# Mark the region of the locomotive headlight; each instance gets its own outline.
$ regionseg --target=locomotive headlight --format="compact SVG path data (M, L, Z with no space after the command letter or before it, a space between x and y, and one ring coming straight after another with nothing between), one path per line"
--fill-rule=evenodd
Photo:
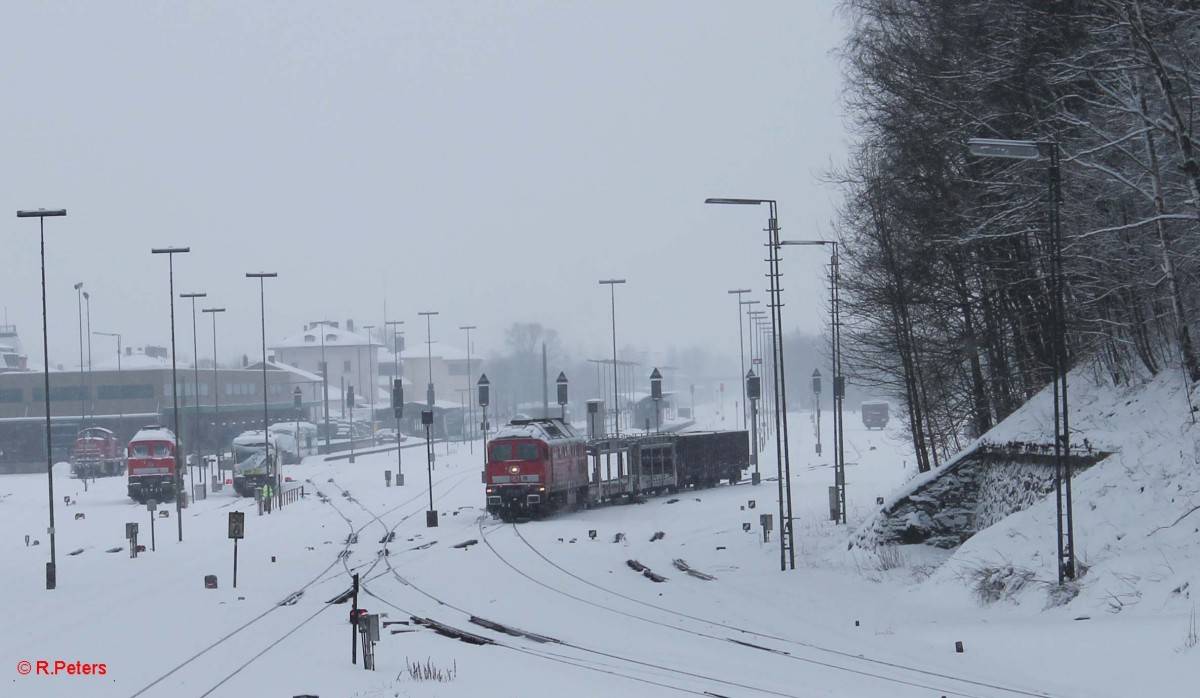
M545 486L541 486L540 488L539 486L539 491L543 492L547 489L546 488Z
M512 465L508 467L508 472L513 475L517 475L520 471L520 467L516 465Z
M494 493L494 488L490 487L486 488L486 494L490 494Z

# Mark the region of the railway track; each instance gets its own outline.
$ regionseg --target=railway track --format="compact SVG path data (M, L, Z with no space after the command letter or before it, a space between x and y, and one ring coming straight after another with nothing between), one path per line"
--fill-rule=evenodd
M135 698L151 692L172 676L194 665L212 652L281 609L295 606L309 589L327 579L330 572L341 566L348 574L352 574L350 563L354 536L377 522L390 532L424 509L420 507L401 517L390 529L383 523L383 518L418 501L424 502L426 490L422 490L379 515L358 504L371 518L360 526L344 511L315 482L308 480L318 497L324 495L337 515L346 522L350 533L338 553L328 565L298 588L271 606L175 665L138 690L130 694L129 698ZM318 609L272 641L242 664L230 671L220 668L220 679L203 691L196 694L200 698L209 696L276 646L330 608L330 604L322 603ZM441 478L439 484L456 478L460 481L444 492L447 493L462 483L468 473L459 473ZM379 555L371 564L365 577L379 564ZM173 686L169 695L178 696L178 687Z
M576 581L613 597L681 619L683 623L659 621L587 599L571 592L549 584L517 566L498 551L489 536L489 530L480 524L480 535L483 542L502 563L538 586L581 603L644 623L711 640L728 643L839 672L877 679L888 683L935 691L944 696L982 697L1021 696L1028 698L1055 698L1051 693L987 682L848 652L827 646L754 630L677 611L605 588L564 568L551 560L528 541L515 524L510 527L517 539L550 567ZM689 621L734 632L734 638L684 625ZM795 653L794 647L825 658L820 659ZM775 643L789 647L791 651L769 644Z

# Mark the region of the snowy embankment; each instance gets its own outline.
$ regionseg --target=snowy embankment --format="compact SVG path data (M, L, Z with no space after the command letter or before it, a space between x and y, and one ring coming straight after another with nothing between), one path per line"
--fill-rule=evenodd
M1076 370L1069 386L1071 442L1114 454L1073 478L1074 524L1076 547L1081 573L1077 584L1056 590L1056 507L1053 495L985 529L966 541L923 585L922 593L942 597L951 593L1011 601L1034 610L1064 605L1062 613L1074 616L1097 613L1190 615L1195 608L1192 593L1200 582L1200 446L1190 404L1179 373L1171 370L1133 388L1105 385L1089 372ZM1053 443L1053 400L1048 388L983 437L991 443L1024 442ZM914 479L888 498L892 504L939 475L937 470ZM859 539L868 539L873 519L860 528ZM1187 634L1181 629L1176 643L1184 644Z

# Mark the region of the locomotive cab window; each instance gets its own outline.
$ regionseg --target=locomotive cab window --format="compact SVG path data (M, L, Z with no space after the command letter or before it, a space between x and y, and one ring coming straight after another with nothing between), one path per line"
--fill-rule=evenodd
M537 460L539 457L539 450L537 444L527 443L517 444L517 460Z
M154 448L154 458L164 458L170 456L169 447L165 444L156 444Z
M143 444L138 444L133 447L133 457L146 458L149 454L149 449L147 445Z
M501 461L513 460L513 448L511 444L503 443L499 444L492 444L489 456L490 460Z

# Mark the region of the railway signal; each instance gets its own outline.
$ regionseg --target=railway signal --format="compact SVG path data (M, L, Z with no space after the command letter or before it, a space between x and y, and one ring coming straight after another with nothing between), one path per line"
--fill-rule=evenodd
M244 537L244 512L230 512L228 518L228 537L234 541L233 574L233 588L237 588L238 550L238 541Z
M147 500L147 508L150 514L150 519L152 539L152 552L156 551L155 530L155 512L157 508L157 501L153 499Z
M662 398L662 375L657 367L653 369L650 376L651 392L651 396L655 406L655 420L656 432L660 431L661 424L659 408Z
M481 376L477 384L478 393L477 400L482 409L482 421L481 426L483 434L485 471L483 475L484 481L486 483L487 442L488 426L487 411L490 401L490 382L485 374L481 373Z
M391 398L393 411L397 424L396 434L397 448L397 463L396 486L403 486L404 480L402 469L401 424L401 420L403 416L403 408L404 400L402 379L396 378L393 381Z
M751 406L751 428L752 432L751 445L751 462L754 466L755 470L752 476L752 485L760 485L761 479L758 464L758 437L757 433L758 419L758 401L761 396L761 378L754 373L753 366L747 373L745 379L745 392Z
M556 380L557 396L557 402L561 409L561 416L563 421L565 421L565 407L568 402L568 380L565 375L565 373L560 371L560 373Z
M126 522L126 537L130 544L130 558L137 558L138 546L137 542L138 528L138 524L135 522Z
M429 507L426 518L427 527L438 527L438 514L433 505L432 482L432 471L434 456L431 435L431 428L433 421L433 414L432 410L423 410L421 414L422 423L425 427L426 437L427 465L429 496Z
M354 410L355 402L353 386L347 386L345 401L349 405L350 421L350 450L349 463L353 464L355 461L355 450L354 446L356 437L354 427Z

